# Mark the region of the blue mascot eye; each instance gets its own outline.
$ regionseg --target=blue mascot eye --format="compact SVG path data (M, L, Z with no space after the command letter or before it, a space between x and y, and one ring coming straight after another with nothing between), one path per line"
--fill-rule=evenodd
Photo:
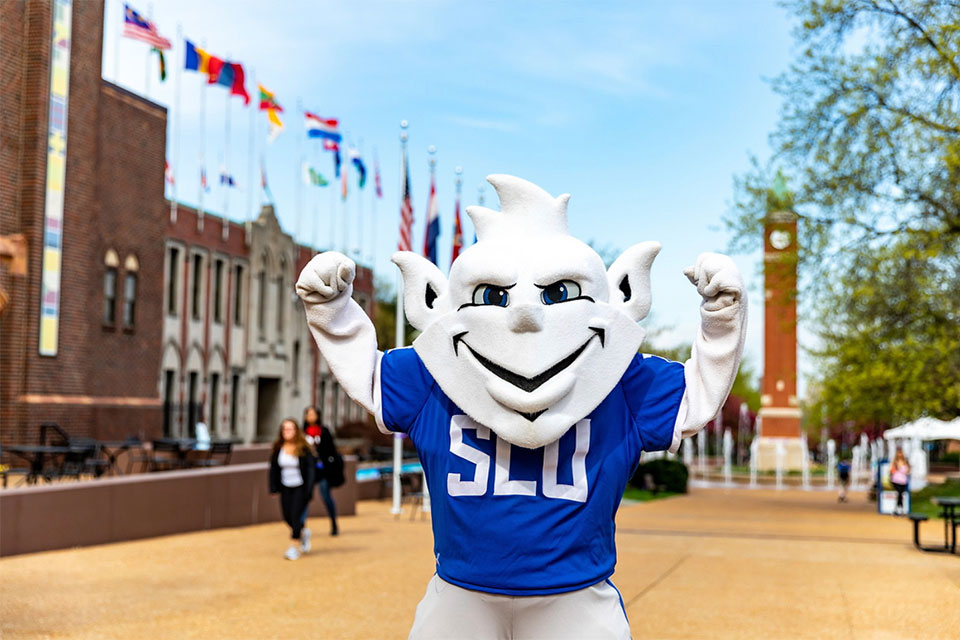
M576 282L569 280L562 280L549 285L543 288L541 295L542 302L546 305L550 305L574 299L580 297L580 287Z
M490 305L506 307L508 303L508 293L505 288L493 285L485 284L477 287L474 292L473 297L473 303L477 305Z

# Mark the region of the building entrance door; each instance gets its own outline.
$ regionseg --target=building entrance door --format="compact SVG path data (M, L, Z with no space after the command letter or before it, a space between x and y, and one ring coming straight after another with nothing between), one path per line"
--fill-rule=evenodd
M278 431L280 422L284 417L281 404L281 387L279 378L270 378L258 377L257 402L257 441L271 441L275 438Z

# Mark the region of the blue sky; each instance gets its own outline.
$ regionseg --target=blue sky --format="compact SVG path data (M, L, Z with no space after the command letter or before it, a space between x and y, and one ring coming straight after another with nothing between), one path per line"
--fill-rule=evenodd
M350 219L351 246L358 245L357 218L363 220L362 263L373 254L375 271L393 280L395 269L388 259L395 247L399 214L399 120L408 119L415 218L414 249L421 247L429 186L427 145L437 146L437 186L442 226L440 261L444 271L449 263L456 166L463 166L463 204L475 204L485 174L511 173L533 181L554 194L572 193L569 211L572 234L621 251L638 241L659 240L664 247L653 268L653 323L670 329L659 339L664 343L691 342L697 328L699 297L680 272L703 251L724 251L728 238L721 220L732 198L732 177L747 168L749 152L768 157L767 136L774 126L781 101L766 81L788 67L792 51L789 16L772 2L458 2L450 1L338 3L168 0L132 3L135 9L151 14L161 33L174 41L179 22L185 36L212 53L245 64L248 90L255 99L255 79L277 94L287 127L274 144L267 147L265 116L256 114L251 156L251 110L219 88L206 89L206 127L201 129L201 77L188 71L181 76L180 109L175 109L175 67L183 65L180 42L168 58L169 80L158 84L155 60L147 61L147 45L121 37L122 0L107 0L104 35L103 77L171 108L168 148L176 168L178 199L194 205L198 198L200 140L203 133L208 180L215 182L223 157L244 190L227 194L228 216L241 221L260 205L258 155L263 154L281 225L303 242L329 246L332 192L298 186L300 154L327 176L331 171L331 158L303 138L298 106L341 121L341 130L361 147L370 169L375 148L380 158L384 199L374 202L370 185L358 199L354 181L345 210L336 199L336 216ZM762 358L762 299L757 254L734 256L752 289L747 356L756 369ZM203 206L218 213L224 210L225 194L215 183ZM371 245L370 219L376 206L376 246ZM230 118L229 153L224 157L227 110ZM496 207L495 193L486 187L486 205ZM473 239L469 219L464 216L465 237ZM256 158L251 190L250 157Z

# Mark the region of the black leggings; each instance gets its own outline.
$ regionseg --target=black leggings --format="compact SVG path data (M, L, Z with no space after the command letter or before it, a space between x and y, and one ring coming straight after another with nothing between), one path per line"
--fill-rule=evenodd
M295 540L299 540L301 536L301 532L303 524L301 517L304 511L309 495L305 486L303 485L296 487L291 487L281 486L280 499L283 517L292 530L291 538Z
M903 496L906 490L907 486L906 484L899 484L890 482L897 492L897 507L903 509Z

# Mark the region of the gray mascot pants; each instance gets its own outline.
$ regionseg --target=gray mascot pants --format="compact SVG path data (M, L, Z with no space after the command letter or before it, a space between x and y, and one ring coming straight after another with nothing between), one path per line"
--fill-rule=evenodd
M618 591L607 580L577 591L547 596L508 596L468 590L449 583L434 575L427 587L425 595L417 608L414 623L409 635L409 640L525 640L529 639L572 640L630 640L630 629Z

